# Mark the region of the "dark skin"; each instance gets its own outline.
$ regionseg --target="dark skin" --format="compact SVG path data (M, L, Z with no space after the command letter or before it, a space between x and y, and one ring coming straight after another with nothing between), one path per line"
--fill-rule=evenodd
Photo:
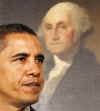
M39 96L41 91L43 87L44 81L42 69L42 65L44 60L44 55L43 57L42 50L40 44L40 43L37 38L33 35L26 33L12 33L14 34L9 34L6 38L7 45L0 53L0 85L0 109L3 111L19 111L30 104L33 104L38 101Z

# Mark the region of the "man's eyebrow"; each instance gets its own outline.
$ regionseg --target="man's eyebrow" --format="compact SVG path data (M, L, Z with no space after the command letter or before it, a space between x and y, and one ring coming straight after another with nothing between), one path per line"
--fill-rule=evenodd
M18 53L11 57L13 57L24 56L29 56L29 54L27 53L22 52L24 53Z

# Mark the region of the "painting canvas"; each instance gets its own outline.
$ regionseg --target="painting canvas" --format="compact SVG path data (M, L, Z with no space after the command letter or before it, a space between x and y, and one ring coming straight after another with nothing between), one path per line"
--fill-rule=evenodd
M93 31L86 39L85 37L85 42L84 47L93 53L94 56L97 64L99 65L100 63L100 53L99 49L100 45L100 36L99 38L100 33L99 29L100 21L100 13L99 15L100 9L100 5L99 7L100 1L98 0L61 0L19 0L21 1L15 0L1 0L0 3L0 24L16 23L20 23L25 24L32 28L33 29L37 32L38 30L38 28L44 15L50 7L51 7L55 4L61 2L67 2L67 1L79 4L81 6L87 9L91 20ZM85 104L85 106L79 109L76 108L77 110L78 111L99 111L100 109L100 94L99 81L100 75L98 74L97 74L96 81L95 81L97 85L98 86L94 86L94 83L93 86L93 90L87 89L86 90L92 91L93 96L94 100L92 104L97 104L92 107L91 108L91 103ZM75 109L75 101L73 103L70 101L67 103L66 101L66 106L71 104L71 107L73 107L71 110L66 107L66 111L77 111ZM76 95L78 95L77 91L74 90L74 88L70 89L70 87L66 92L68 94L71 89ZM90 72L91 74L92 69L91 65L88 65L87 70L91 71ZM64 103L58 103L57 102L56 107L59 107L59 110L62 106L60 105ZM59 96L64 99L67 99L62 96L63 92L61 91ZM50 63L49 63L51 66L48 65L47 70L48 68L48 67L53 67L53 62L52 62ZM37 106L38 107L39 107L37 103L36 105L31 105L34 107L38 110ZM77 77L78 68L76 72L76 74L77 75L72 78L80 77L78 75ZM97 72L98 73L99 73L96 68L95 71L96 69L95 76ZM95 87L96 87L97 91L95 93ZM54 108L53 110L51 106L51 111L54 111ZM71 98L70 93L68 98ZM50 111L48 108L47 110L43 110L46 111ZM81 104L79 101L79 106L81 106ZM64 86L66 87L69 82ZM48 54L47 54L46 57L50 55ZM83 96L84 95L80 95L79 97ZM55 98L53 101L56 102ZM86 106L87 108L89 110L86 110ZM86 101L85 99L82 101ZM38 109L40 110L42 111L42 109ZM52 89L53 88L49 89L52 90ZM87 98L90 99L92 99L91 98ZM54 104L50 105L53 106L53 105ZM44 75L46 76L45 73ZM73 78L72 80L74 81ZM45 66L44 68L46 68ZM73 85L72 83L71 85ZM85 85L87 85L86 83ZM65 89L64 87L63 89ZM90 95L88 96L90 97ZM62 110L63 111L63 107ZM90 61L91 63L91 60ZM83 82L83 79L82 80ZM44 101L43 102L44 104Z

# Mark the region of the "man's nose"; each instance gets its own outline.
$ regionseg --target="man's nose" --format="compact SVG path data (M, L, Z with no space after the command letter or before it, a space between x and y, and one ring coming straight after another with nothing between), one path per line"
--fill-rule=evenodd
M27 74L28 76L39 77L40 77L40 69L38 65L38 63L37 65L35 62L28 64L27 68L28 67L27 71L28 69Z

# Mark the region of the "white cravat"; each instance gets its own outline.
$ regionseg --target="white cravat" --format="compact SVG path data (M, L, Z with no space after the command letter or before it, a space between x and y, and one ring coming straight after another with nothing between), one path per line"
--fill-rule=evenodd
M66 70L67 71L71 65L71 63L68 63L59 59L56 55L55 57L54 55L55 67L50 71L48 81L54 78L64 74Z
M41 103L46 104L47 104L48 100L49 101L56 89L56 88L63 77L65 73L66 71L67 73L67 71L71 65L71 63L68 63L59 59L56 55L55 57L54 55L55 67L50 71L48 79L45 83L45 84L42 94L40 98L41 98L40 101Z

